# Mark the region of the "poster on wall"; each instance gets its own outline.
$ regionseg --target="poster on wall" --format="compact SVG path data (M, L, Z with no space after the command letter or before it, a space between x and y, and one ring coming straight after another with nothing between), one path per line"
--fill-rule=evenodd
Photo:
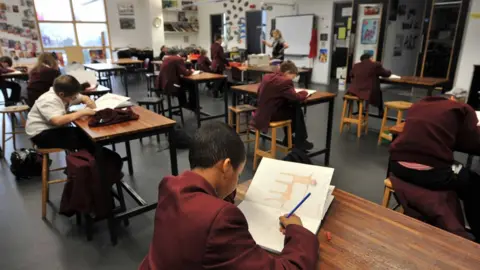
M135 26L135 19L133 18L119 18L120 25L120 29L125 29L129 30L137 28Z
M321 49L320 50L320 54L319 59L321 63L326 63L328 59L328 49L323 48Z
M134 15L134 5L130 3L120 3L117 5L118 11L118 15L123 16L130 16Z
M364 15L367 16L371 16L380 14L380 7L378 6L366 6L364 9Z
M379 19L364 19L362 23L361 38L361 44L377 44L377 40L378 32L379 26L378 28Z

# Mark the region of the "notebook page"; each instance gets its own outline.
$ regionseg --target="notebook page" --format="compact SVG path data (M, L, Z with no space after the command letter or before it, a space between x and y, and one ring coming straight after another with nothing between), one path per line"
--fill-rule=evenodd
M100 110L108 108L112 109L116 108L122 104L124 104L131 98L123 96L109 93L107 93L95 101L97 107L96 110Z

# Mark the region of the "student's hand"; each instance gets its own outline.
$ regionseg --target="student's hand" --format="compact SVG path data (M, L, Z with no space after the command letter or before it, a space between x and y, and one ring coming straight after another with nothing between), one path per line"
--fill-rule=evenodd
M96 108L96 105L94 101L87 96L82 96L82 100L81 102L87 106L87 107L92 109Z
M285 233L286 228L290 225L296 225L303 226L302 222L300 218L294 214L288 218L287 219L287 215L282 216L279 218L281 227L280 226L280 231L283 233Z
M90 108L85 108L79 111L82 116L91 116L95 115L96 111Z

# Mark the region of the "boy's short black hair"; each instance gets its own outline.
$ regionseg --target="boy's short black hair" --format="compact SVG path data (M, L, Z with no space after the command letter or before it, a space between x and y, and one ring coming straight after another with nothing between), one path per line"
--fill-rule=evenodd
M62 75L55 79L55 80L53 84L54 91L58 94L59 93L64 93L65 98L66 97L70 97L75 95L81 92L82 88L81 85L76 78L70 75Z
M179 52L179 50L175 48L171 47L167 48L167 55L177 55Z
M285 73L287 72L291 74L298 74L298 69L294 63L292 61L288 60L286 61L284 61L280 66L280 72Z
M191 169L198 168L210 168L219 162L228 158L231 160L232 167L236 170L246 159L246 153L244 144L236 132L226 124L221 122L216 121L204 124L198 129L196 131L190 144L189 151L189 160Z
M222 35L220 34L215 34L214 39L214 41L217 41L222 39Z
M0 63L7 63L10 68L13 64L12 58L11 58L8 56L4 56L0 57Z
M372 56L372 55L368 53L364 53L366 54L361 55L360 60L362 61L367 60L373 57Z

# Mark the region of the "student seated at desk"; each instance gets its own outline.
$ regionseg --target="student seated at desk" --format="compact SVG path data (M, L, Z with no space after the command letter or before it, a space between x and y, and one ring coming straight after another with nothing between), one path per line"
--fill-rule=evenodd
M292 120L292 130L295 134L294 141L296 147L305 150L309 150L313 148L313 144L307 141L308 136L303 113L296 102L302 102L307 98L308 94L306 91L296 92L295 87L292 80L297 76L298 70L294 63L290 61L285 61L280 66L280 72L263 75L264 76L258 90L257 109L251 123L252 126L261 131L268 129L270 122L286 120ZM285 135L284 141L285 146L288 138ZM285 134L287 133L285 128Z
M378 108L380 116L383 114L383 100L379 77L388 77L392 75L391 71L384 69L381 63L373 61L372 55L367 53L362 55L360 59L361 61L353 66L350 76L351 76L352 80L347 93L355 96L367 102L366 109L368 112L368 105L370 104Z
M395 176L404 181L431 190L452 190L457 192L459 198L463 200L467 220L477 241L480 241L480 216L479 212L480 206L480 175L464 167L460 169L451 168L455 161L453 151L460 151L480 155L480 129L477 125L478 121L475 111L468 105L457 101L466 97L467 93L462 90L454 90L447 93L447 97L427 97L416 103L409 109L403 132L394 141L390 147L391 162L390 170Z
M52 53L42 53L38 58L37 62L30 72L29 76L29 80L27 88L27 104L32 107L37 99L43 94L49 90L53 85L54 80L61 75L58 67L58 63Z
M20 101L21 93L21 87L18 83L10 81L6 81L1 75L0 77L0 89L3 93L5 99L5 105L7 106L14 105ZM9 56L0 57L0 75L17 71L11 68L13 64L12 60ZM11 89L11 93L8 97L7 89Z
M207 51L203 49L202 49L200 53L200 56L197 61L197 69L204 72L210 72L211 74L212 70L211 67L212 63L208 57L207 55Z
M181 76L188 76L192 75L193 71L186 68L184 59L179 56L177 51L173 48L170 48L168 52L168 56L164 57L159 76L157 78L156 87L177 97L179 101L180 106L189 108L194 109L196 102L195 97L196 93L189 88L189 102L187 105L187 97L186 92L184 88L181 84Z
M301 220L295 214L289 218L282 216L278 219L285 229L280 229L285 235L285 246L280 256L274 256L256 244L248 230L247 220L240 210L231 202L232 196L227 196L236 190L239 175L242 173L246 160L245 146L233 129L221 122L209 122L196 131L189 152L190 169L179 176L168 176L160 182L158 190L158 204L155 216L154 232L149 251L139 268L140 270L181 269L251 270L258 269L314 269L317 261L319 244L316 236L302 226Z
M59 148L72 150L81 149L86 149L92 152L94 151L94 145L84 132L77 127L67 126L72 122L84 116L90 116L95 114L94 108L96 107L95 103L88 97L80 94L81 89L81 85L73 76L67 75L62 75L55 80L51 89L39 97L30 111L28 115L25 131L30 137L32 142L40 148ZM87 105L87 108L68 114L66 109L71 105L78 104L83 103Z

